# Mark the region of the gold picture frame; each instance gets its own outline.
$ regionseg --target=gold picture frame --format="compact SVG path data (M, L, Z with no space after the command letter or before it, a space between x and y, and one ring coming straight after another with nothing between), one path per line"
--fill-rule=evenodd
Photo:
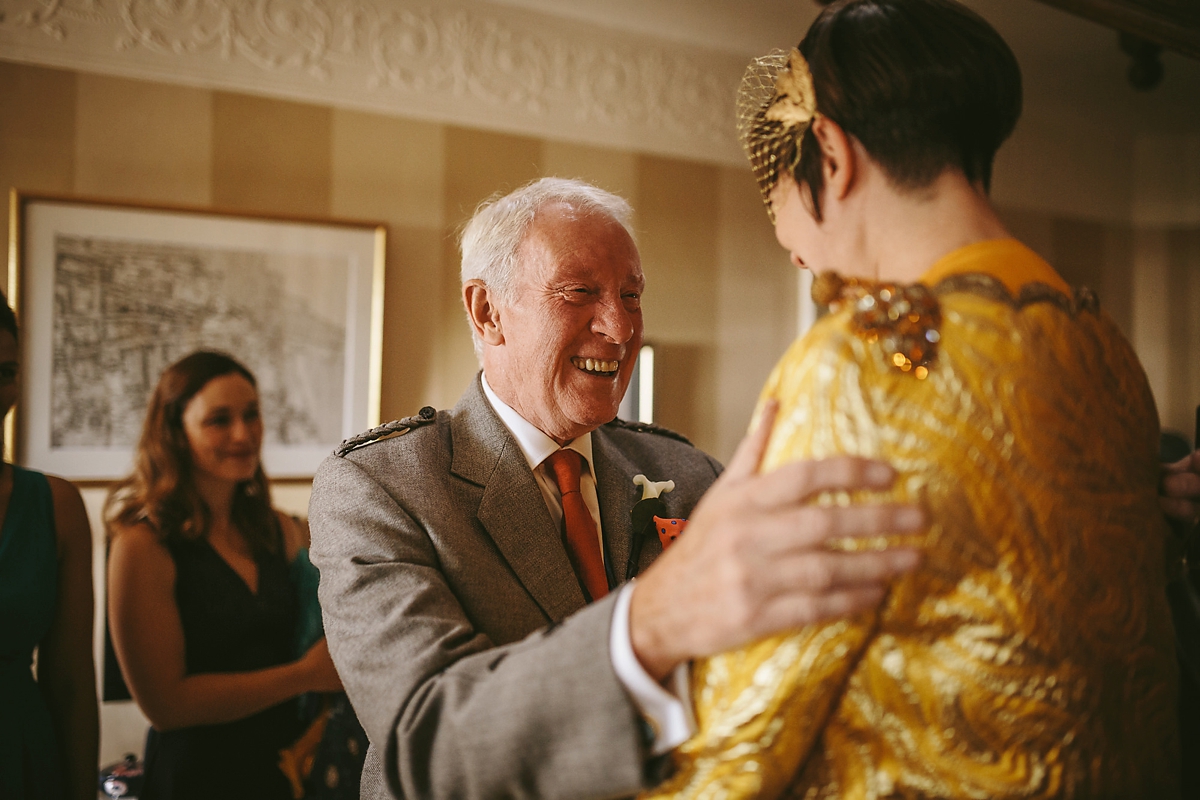
M376 222L236 213L199 207L152 205L103 199L13 191L10 195L9 299L21 325L21 395L5 423L5 459L79 481L107 481L128 474L147 401L162 368L196 348L225 350L257 375L265 425L263 463L269 477L281 479L310 479L320 461L344 438L379 423L386 226Z

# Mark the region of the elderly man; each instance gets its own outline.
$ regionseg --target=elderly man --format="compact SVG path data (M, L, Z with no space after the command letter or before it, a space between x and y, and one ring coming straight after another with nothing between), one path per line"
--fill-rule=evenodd
M481 208L462 235L462 294L483 370L454 409L394 422L346 443L322 465L314 483L311 509L313 562L321 569L321 597L331 654L372 743L362 781L364 797L622 797L646 787L656 757L685 739L693 729L684 703L687 661L781 630L857 611L877 601L888 578L918 563L912 551L841 553L823 547L828 536L875 536L922 526L919 510L888 506L816 508L805 502L820 491L887 487L893 476L887 466L853 459L791 465L767 475L755 474L770 419L745 441L727 471L669 430L614 420L642 341L642 272L625 201L581 182L545 178ZM668 517L690 519L687 533L661 557L657 536L635 544L630 511L642 494L633 476L675 484L663 497Z

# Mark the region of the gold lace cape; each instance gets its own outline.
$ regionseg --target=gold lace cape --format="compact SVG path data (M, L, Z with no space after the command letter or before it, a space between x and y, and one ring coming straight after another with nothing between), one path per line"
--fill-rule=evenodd
M1169 797L1177 791L1176 676L1172 630L1164 593L1163 525L1157 503L1157 417L1149 388L1133 351L1086 291L1071 298L1043 284L1026 284L1016 298L997 276L1004 266L967 258L992 274L950 274L931 289L940 313L936 349L925 380L899 369L887 337L865 334L855 297L821 321L782 358L762 392L782 403L763 466L766 471L797 459L853 454L890 461L902 476L887 499L917 502L927 509L933 525L916 538L926 558L918 572L895 583L877 611L777 636L694 664L692 675L698 733L675 752L676 773L651 797L966 798Z

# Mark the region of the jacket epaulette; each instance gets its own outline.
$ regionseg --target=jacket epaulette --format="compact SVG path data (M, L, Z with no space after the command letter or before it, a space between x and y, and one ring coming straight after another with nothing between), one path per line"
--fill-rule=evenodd
M403 435L411 430L428 424L434 421L436 417L436 410L429 406L424 406L417 414L400 419L391 421L345 440L334 450L337 456L342 457L355 450L366 445Z
M636 421L627 421L615 417L608 425L630 430L641 433L650 433L666 437L694 447L691 441L681 434L667 428L651 423Z

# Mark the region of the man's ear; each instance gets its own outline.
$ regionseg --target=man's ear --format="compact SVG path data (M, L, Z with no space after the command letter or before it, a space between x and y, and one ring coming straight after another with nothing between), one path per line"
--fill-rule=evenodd
M504 342L500 310L488 286L478 279L472 279L463 284L462 290L464 303L471 326L480 340L486 344L496 346Z
M841 126L827 117L820 116L812 122L813 133L821 149L824 181L823 195L839 200L844 199L853 186L859 166L857 162L858 154L855 150L854 142Z

